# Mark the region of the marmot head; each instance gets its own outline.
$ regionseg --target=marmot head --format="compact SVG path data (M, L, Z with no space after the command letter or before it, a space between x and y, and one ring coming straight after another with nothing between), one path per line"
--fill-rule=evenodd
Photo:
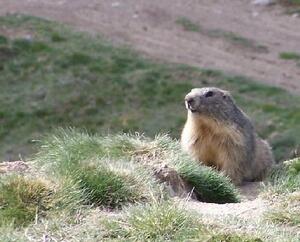
M190 91L185 97L185 105L190 114L197 116L198 115L203 115L214 118L225 118L232 113L233 109L235 106L234 102L231 96L227 91L214 87L207 87L203 88L195 88Z

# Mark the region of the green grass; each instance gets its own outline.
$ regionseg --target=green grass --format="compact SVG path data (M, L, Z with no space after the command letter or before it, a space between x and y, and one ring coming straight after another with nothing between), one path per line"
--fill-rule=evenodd
M276 168L271 176L270 184L266 188L266 197L272 197L275 204L272 207L265 215L268 220L274 223L292 226L296 226L300 227L300 175L300 159L298 158L288 161Z
M0 230L10 227L13 228L19 228L26 227L31 224L40 223L43 219L48 219L54 216L59 217L62 213L66 216L73 217L74 213L84 204L85 199L81 190L75 185L67 179L63 179L55 178L54 180L49 178L51 175L43 173L40 169L34 169L33 174L24 175L16 174L0 175Z
M283 164L281 164L274 168L274 170L270 176L270 186L266 188L272 191L272 193L281 194L286 194L294 192L299 192L300 190L300 159L298 158L288 161Z
M283 52L279 54L279 57L282 59L287 60L291 60L296 62L297 66L299 66L300 68L300 53L292 52Z
M115 47L99 36L93 37L85 33L78 33L56 23L25 16L8 15L0 18L0 24L15 31L20 29L30 31L32 37L30 40L21 38L13 39L5 37L0 47L0 80L1 84L0 97L0 137L1 141L0 156L4 159L18 159L19 155L27 157L36 150L32 140L38 140L44 134L51 131L56 126L85 128L92 133L140 132L152 137L161 132L168 133L173 137L178 138L186 117L186 111L183 104L183 99L186 93L193 87L210 86L217 86L231 91L238 103L251 117L255 123L259 133L271 142L277 160L285 159L299 144L300 130L298 121L300 117L299 104L300 98L277 88L264 85L242 77L226 75L219 71L194 68L182 65L159 63L146 59L137 53L124 47Z
M0 241L27 241L29 237L35 241L46 235L55 240L68 239L68 241L76 241L88 238L92 241L110 241L116 239L123 241L160 241L208 238L212 241L256 241L246 235L236 234L231 232L208 229L202 222L190 217L187 212L177 207L173 200L162 186L166 186L155 179L153 167L158 164L166 164L177 171L187 183L193 187L200 200L221 203L238 201L237 191L226 177L211 169L196 163L180 151L178 142L173 140L167 136L160 136L153 139L138 135L115 135L105 136L89 135L85 132L61 129L46 137L40 144L40 151L29 164L30 169L26 175L20 175L8 174L0 176Z
M207 35L214 38L221 38L227 41L233 45L237 47L241 47L247 49L261 53L268 53L268 49L266 46L258 44L254 40L246 38L235 33L216 29L218 30L209 30L207 31Z
M300 5L300 0L280 0L279 2L284 5L294 7L292 6L296 6Z
M274 197L274 193L273 196L273 205L265 215L266 222L267 221L269 221L277 225L285 226L294 229L300 228L300 194L299 187L296 192L280 194L278 196L278 193L275 200Z
M151 204L147 204L132 206L117 214L110 214L105 211L97 210L82 211L77 214L77 221L70 223L66 218L62 216L58 218L41 221L40 223L30 225L26 228L21 228L17 230L10 227L0 228L0 240L5 242L8 241L39 241L45 237L51 240L58 241L119 241L208 241L217 242L221 241L234 242L242 241L243 242L258 242L262 241L259 236L255 236L250 233L230 231L218 226L209 225L200 218L183 208L184 204L178 204L177 202L165 201L163 202L155 202Z
M85 133L76 132L71 130L60 130L54 135L48 137L42 144L41 150L35 159L36 164L55 177L61 177L62 180L68 180L80 190L85 204L109 208L118 208L129 203L150 201L154 197L161 197L159 184L153 178L150 171L131 161L129 156L122 155L125 151L126 142L122 143L122 137L118 136L114 137L105 137L91 136Z
M0 46L3 45L7 44L8 41L6 37L2 35L0 35Z
M47 210L51 200L51 194L53 193L43 181L25 178L20 176L14 176L6 178L0 180L0 227L9 224L13 224L16 226L24 226L33 221L37 218L43 215Z
M181 25L185 31L197 32L201 32L201 28L200 25L199 25L195 23L189 19L185 17L181 17L176 20L176 24Z
M292 231L299 223L299 159L288 162L274 172L267 190L273 196L282 199L267 224L257 224L236 222L231 218L223 225L210 224L184 210L185 204L175 203L153 176L152 164L163 163L175 170L194 190L200 200L221 203L239 201L238 194L229 179L209 168L200 165L181 152L179 144L174 138L178 138L186 115L182 99L191 87L211 85L230 90L238 103L253 119L260 134L271 141L277 159L283 159L299 146L300 129L299 122L300 115L299 104L300 98L281 89L264 85L240 76L231 76L215 70L206 70L180 65L153 62L126 48L113 46L98 36L94 37L83 33L78 33L58 24L32 17L11 15L0 18L0 24L15 31L26 30L31 33L31 39L0 36L0 118L1 156L14 158L40 150L31 163L33 169L26 175L0 175L0 241L39 241L43 240L64 241L197 241L205 239L209 241L273 241L277 238L284 238L290 241L297 241L296 233L283 233L280 226L285 225ZM70 126L84 128L90 133L63 129L48 136L33 147L32 140L39 140L56 126ZM126 131L144 133L151 138L140 135L114 135ZM171 135L155 136L162 132Z
M217 228L212 228L206 225L198 218L182 208L183 204L179 205L175 203L163 202L165 203L155 203L150 205L134 207L130 209L124 217L118 220L108 222L106 225L108 229L108 236L122 241L213 241L229 241L227 242L240 241L248 242L261 241L260 239L242 234L239 235L234 233L227 233Z
M281 54L279 55L281 59L292 60L294 60L299 61L300 59L300 54L293 52L281 52L283 53L279 53Z
M180 147L178 143L173 141L167 136L162 136L156 138L152 145L150 143L150 149L147 150L155 150L155 152L165 153L165 161L164 163L168 164L176 170L180 175L183 178L193 187L197 195L199 200L207 202L217 202L219 203L236 202L238 201L236 193L234 187L230 182L230 180L226 177L220 176L218 173L214 172L212 168L204 166L199 166L199 164L191 159L190 157L180 151ZM143 147L144 155L148 155L147 151L146 153L147 148Z
M180 17L174 22L177 24L181 26L185 31L196 32L200 33L212 38L222 39L226 41L236 47L240 47L254 51L262 53L267 53L269 49L265 46L257 44L254 40L246 38L237 34L233 32L230 32L218 29L207 29L203 27L199 24L194 22L186 17Z
M149 198L148 191L147 187L141 185L144 180L140 179L142 178L138 179L135 173L140 172L136 169L134 170L131 165L130 169L124 166L125 165L112 169L108 164L104 164L98 167L90 166L88 167L84 166L76 171L79 173L73 178L75 182L78 182L80 189L82 189L86 195L86 199L88 204L90 204L112 208L119 207L124 204L137 202L140 201L146 201L147 197Z
M300 214L299 209L300 209L299 205L299 201L297 205L293 207L290 204L289 207L283 207L275 209L267 214L267 218L274 223L284 225L296 226L300 227Z
M180 150L180 146L178 142L173 140L167 136L157 136L154 140L141 136L128 135L102 136L90 135L72 130L59 130L56 134L49 136L41 145L41 149L35 159L37 163L50 173L52 173L56 176L68 177L81 187L87 193L86 196L88 203L112 207L116 207L131 202L144 201L151 200L151 197L159 198L163 196L160 192L159 186L153 180L152 176L154 171L152 169L155 164L166 164L175 169L182 178L188 182L197 194L199 199L203 201L221 203L238 201L238 194L228 178L220 174L208 167L199 165Z
M283 5L286 8L285 13L289 15L294 15L294 13L296 17L299 17L300 13L300 0L280 0L279 3Z

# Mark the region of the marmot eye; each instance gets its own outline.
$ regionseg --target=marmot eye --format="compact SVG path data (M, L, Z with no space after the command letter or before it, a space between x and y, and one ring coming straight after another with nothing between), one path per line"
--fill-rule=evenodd
M215 94L214 93L213 91L209 91L205 93L205 97L211 97Z

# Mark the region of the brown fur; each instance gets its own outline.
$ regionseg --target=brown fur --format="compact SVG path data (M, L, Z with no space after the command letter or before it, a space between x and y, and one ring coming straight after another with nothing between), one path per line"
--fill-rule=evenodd
M273 163L273 157L269 146L266 141L261 140L255 133L255 131L249 128L249 130L242 130L233 120L235 119L225 120L221 120L210 114L208 115L204 112L191 112L189 109L187 120L182 133L181 140L182 148L192 156L206 165L215 167L217 169L222 171L231 178L235 184L239 184L245 181L261 180L265 175L268 169ZM253 132L253 145L247 145L249 142L249 137L244 134L248 132ZM247 154L253 154L253 159L247 161ZM242 113L242 117L249 122L248 117ZM222 102L221 107L215 112L222 112ZM249 126L241 126L245 129ZM218 91L223 91L219 89L215 89ZM197 93L192 96L198 96ZM229 105L235 105L234 103Z

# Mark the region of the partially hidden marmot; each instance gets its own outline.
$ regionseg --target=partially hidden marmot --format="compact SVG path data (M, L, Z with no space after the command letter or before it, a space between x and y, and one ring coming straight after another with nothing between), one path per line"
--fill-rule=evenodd
M262 180L274 162L273 156L270 147L267 142L258 137L249 118L242 110L238 108L229 92L213 87L197 88L193 89L185 96L185 104L188 111L187 119L181 137L181 144L183 149L188 152L191 156L209 166L212 166L223 172L230 177L233 182L238 185L245 181L253 181Z

